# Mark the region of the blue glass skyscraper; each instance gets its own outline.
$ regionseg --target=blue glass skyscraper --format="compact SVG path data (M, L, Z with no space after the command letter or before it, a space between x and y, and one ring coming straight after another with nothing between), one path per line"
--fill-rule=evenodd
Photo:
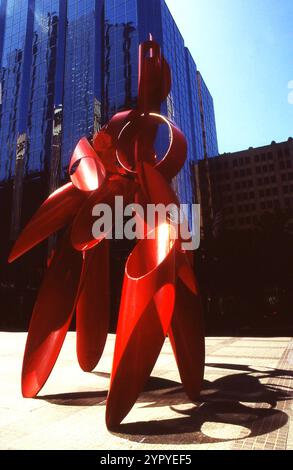
M198 72L196 65L164 0L20 0L0 0L0 214L2 226L0 237L1 248L0 257L4 265L10 245L44 198L68 178L67 169L71 155L81 136L93 134L118 111L134 107L137 101L138 83L138 48L140 43L148 39L150 34L159 43L171 69L172 77L172 90L162 106L162 112L175 122L185 134L188 142L188 158L184 168L177 177L174 185L183 203L191 203L197 200L195 173L195 162L218 153L213 105L211 95ZM168 137L162 129L157 140L158 151L162 153L166 146ZM30 269L34 264L28 263Z
M199 71L197 71L197 77L198 93L200 110L201 122L202 139L203 143L204 157L209 158L219 155L216 127L214 107L213 99L207 86Z
M67 22L65 51L66 51L64 67L64 91L62 103L63 107L62 132L62 173L66 170L71 154L80 138L85 135L92 134L101 124L101 110L102 54L101 44L102 36L102 2L94 0L79 1L75 0L67 0L67 11L65 11Z
M26 77L25 49L27 28L29 27L28 8L19 9L19 2L3 0L1 4L0 15L1 13L0 52L1 61L0 66L1 93L0 108L0 141L1 155L0 180L8 180L14 175L17 135L20 128L22 115L20 111L26 91L24 85Z
M45 192L56 188L60 179L64 179L70 156L80 137L94 132L119 110L130 108L136 105L138 78L138 44L149 38L149 33L160 44L172 71L172 90L162 108L162 112L175 122L185 133L188 144L188 159L175 184L182 202L193 202L195 193L194 162L218 153L213 105L211 96L202 79L164 0L43 0L23 0L21 9L18 0L0 0L0 71L1 93L0 116L0 183L14 181L13 205L16 216L12 232L16 234L23 222L20 217L24 195L25 178L43 179L42 187ZM162 132L159 140L162 148L164 137Z

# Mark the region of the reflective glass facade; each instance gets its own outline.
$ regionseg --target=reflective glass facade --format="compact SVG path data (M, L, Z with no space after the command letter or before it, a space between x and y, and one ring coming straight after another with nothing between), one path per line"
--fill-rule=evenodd
M18 0L1 0L1 22L4 27L2 31L0 39L2 43L0 57L1 57L0 70L1 92L2 92L0 108L0 147L1 151L0 164L0 181L11 179L14 175L15 163L16 145L18 133L22 116L21 110L23 85L25 78L25 49L28 18L28 0L23 1L23 8L19 8L19 4Z
M101 52L102 12L103 1L95 0L23 0L19 9L19 0L0 0L0 74L1 86L0 115L0 143L1 147L0 170L0 182L8 181L15 177L17 139L24 134L23 176L46 174L48 180L51 167L53 128L56 109L61 110L62 120L62 160L61 169L66 168L71 154L80 136L91 133L101 124L101 106L102 56Z
M54 106L55 83L55 79L57 59L57 43L59 8L59 0L45 0L35 2L33 29L31 43L31 48L32 54L30 68L30 76L29 97L26 129L27 135L27 148L25 162L25 174L35 174L39 172L48 172L50 163Z
M200 107L202 126L202 131L204 147L205 157L208 158L216 156L219 154L218 144L217 137L215 116L213 99L206 84L205 83L199 71L197 72L198 88L198 93L200 101Z
M16 316L28 318L31 310L28 303L33 299L45 265L48 252L47 245L43 244L21 259L16 266L7 266L7 257L12 242L46 196L68 178L67 170L71 154L81 136L90 135L105 123L118 111L134 107L137 102L138 80L138 48L140 43L148 39L150 32L161 47L172 71L172 90L162 106L162 112L177 124L185 134L188 142L188 158L184 168L173 183L182 202L189 203L196 200L194 163L216 153L216 131L211 97L203 82L198 82L197 68L167 7L164 0L0 0L0 213L2 228L0 234L0 300L7 312L14 311ZM167 130L162 125L156 143L156 149L162 156L168 144ZM121 258L121 267L125 259L124 247L120 258L115 250L114 265ZM115 273L113 283L117 282L119 275ZM27 314L23 309L23 305L28 305ZM22 295L29 296L25 301Z
M192 138L192 152L195 156L195 160L198 161L204 159L204 143L201 118L200 97L198 93L197 74L197 67L194 60L191 55L189 50L185 48L186 63L187 69L188 90L189 98L189 111L191 128Z
M67 0L67 23L66 46L65 68L64 85L63 108L63 121L62 162L63 170L65 170L70 158L70 156L80 138L85 135L93 134L94 126L94 106L95 74L96 49L95 48L95 35L101 32L101 23L100 18L96 18L96 0Z
M184 168L174 183L182 202L193 202L195 193L194 162L218 153L213 104L209 91L197 71L196 65L164 0L22 0L22 8L19 8L19 0L0 0L0 69L1 91L0 118L0 182L13 180L19 188L26 177L42 177L49 191L58 184L58 179L64 179L71 154L81 136L90 135L118 111L135 106L137 101L138 73L138 47L140 42L148 39L150 33L161 46L172 72L172 89L166 101L162 106L162 111L180 127L186 136L188 144L188 158ZM163 153L168 136L162 130L157 141L158 151ZM16 205L21 203L22 188L16 198ZM55 150L59 144L59 152Z
M139 45L138 24L138 14L136 2L132 0L105 0L104 21L104 107L103 118L105 122L119 110L129 109L136 105L137 95L138 73L138 49Z

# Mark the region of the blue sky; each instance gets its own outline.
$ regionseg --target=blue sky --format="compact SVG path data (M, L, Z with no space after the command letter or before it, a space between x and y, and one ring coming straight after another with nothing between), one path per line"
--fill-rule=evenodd
M282 141L293 135L293 104L289 105L289 81L293 86L293 0L166 0L177 24L214 98L220 153L245 149L251 146L255 147L267 144L273 140Z

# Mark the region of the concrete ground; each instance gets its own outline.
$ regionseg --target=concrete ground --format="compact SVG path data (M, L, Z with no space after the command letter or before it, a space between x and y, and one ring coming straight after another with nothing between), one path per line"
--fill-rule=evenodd
M165 344L146 389L117 432L109 433L105 426L105 403L114 345L114 336L110 335L101 361L94 372L86 374L79 369L76 358L74 332L68 335L61 354L53 372L38 399L22 399L20 391L20 378L21 364L26 335L22 333L0 333L0 367L1 379L0 402L0 449L92 449L117 450L154 449L158 450L229 449L293 449L292 401L293 343L291 338L207 338L207 353L204 389L199 404L190 403L183 391L169 342Z

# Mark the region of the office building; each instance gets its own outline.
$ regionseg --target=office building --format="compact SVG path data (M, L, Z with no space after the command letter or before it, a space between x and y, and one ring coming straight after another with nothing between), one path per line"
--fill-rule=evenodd
M254 229L259 223L264 213L273 213L280 212L287 213L289 218L293 216L293 139L289 137L287 141L279 143L273 142L269 145L257 148L250 148L243 151L232 153L227 153L208 160L212 198L213 222L220 220L223 228L233 230ZM204 160L198 164L201 181L200 188L201 193L207 193L206 181L201 175L206 175L206 166ZM210 208L206 203L202 208L204 222L206 231L211 229L209 216Z
M107 121L115 112L135 106L137 97L138 67L138 45L152 34L153 38L159 42L172 71L172 90L161 111L177 123L186 135L188 143L188 159L184 169L179 176L176 186L182 202L190 202L194 199L195 187L193 163L217 152L216 131L212 99L204 83L164 0L50 0L23 0L21 10L18 0L1 0L0 15L1 28L0 39L1 94L0 123L0 184L16 179L14 200L16 214L11 231L13 237L30 214L26 213L22 216L22 202L26 197L24 180L30 179L41 198L58 186L60 179L64 179L71 153L80 137L91 134ZM59 131L60 152L52 151L52 141ZM16 159L18 144L24 149Z
M194 163L217 152L216 131L212 99L198 72L195 62L185 45L184 40L164 0L22 0L20 6L20 0L0 0L0 214L3 227L0 238L1 246L1 264L4 268L9 248L21 229L46 197L68 178L67 170L71 155L81 136L93 134L118 111L135 107L137 99L138 71L138 48L140 43L148 39L150 33L161 46L172 72L172 90L162 108L162 112L175 122L185 134L188 142L188 157L184 168L173 183L182 203L197 202ZM30 261L24 270L23 278L28 278L27 270L33 274L40 271L39 262ZM162 153L166 147L167 135L163 129L158 138L158 151ZM1 278L6 286L6 265Z

